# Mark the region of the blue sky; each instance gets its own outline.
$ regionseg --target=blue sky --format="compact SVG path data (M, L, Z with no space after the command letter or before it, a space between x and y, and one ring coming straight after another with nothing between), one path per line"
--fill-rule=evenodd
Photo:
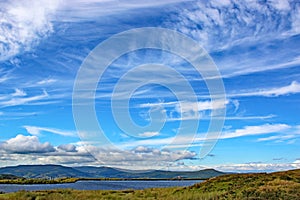
M104 165L134 169L154 169L193 170L213 168L223 171L270 171L300 168L300 143L300 6L299 2L286 0L270 1L188 1L173 0L155 1L76 0L72 1L14 1L0 2L0 152L1 166L25 164L60 164L72 166L83 165ZM142 27L160 27L178 31L193 39L205 49L217 66L224 84L227 100L222 103L215 102L218 109L226 109L225 123L218 141L210 153L204 158L199 159L199 153L204 144L213 108L206 83L194 67L178 56L171 53L152 49L143 49L131 52L118 58L107 68L99 82L95 95L95 109L98 120L106 136L117 148L111 149L86 143L84 135L78 134L73 117L72 104L73 89L77 74L83 61L98 44L120 32ZM168 65L186 78L196 94L196 101L192 101L192 95L186 91L184 101L180 101L169 88L154 83L146 84L134 91L129 102L129 110L131 118L137 125L144 126L150 123L150 109L159 108L165 115L165 125L160 129L141 132L135 137L125 132L116 124L111 105L112 93L122 100L122 93L115 93L114 88L123 75L137 66L149 63ZM174 77L168 76L155 68L147 68L146 72L131 77L132 81L143 82L168 80L168 83L176 84ZM189 123L197 123L200 117L199 126L195 133L190 132ZM183 132L183 136L176 135L179 129ZM88 124L90 119L83 115ZM173 141L172 146L164 147ZM132 90L128 83L128 91Z

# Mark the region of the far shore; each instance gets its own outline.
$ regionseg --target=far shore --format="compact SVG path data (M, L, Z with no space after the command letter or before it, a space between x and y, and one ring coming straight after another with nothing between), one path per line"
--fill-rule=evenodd
M74 183L78 181L179 181L198 180L205 180L207 179L195 178L146 178L69 178L65 177L67 178L44 179L37 178L35 179L31 179L33 178L28 179L24 178L16 179L4 179L0 180L0 185L3 184L57 184L70 183Z

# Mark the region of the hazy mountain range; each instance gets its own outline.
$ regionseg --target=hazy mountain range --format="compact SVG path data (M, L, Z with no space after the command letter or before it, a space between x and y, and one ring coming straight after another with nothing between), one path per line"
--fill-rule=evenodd
M90 178L167 178L165 179L181 177L183 178L204 179L214 177L225 174L224 172L217 171L213 169L207 169L196 171L165 171L161 170L145 171L125 170L107 167L95 167L89 166L73 167L69 167L58 165L20 165L18 166L14 166L4 167L0 168L0 175L8 174L20 177L29 178L52 178L67 177Z

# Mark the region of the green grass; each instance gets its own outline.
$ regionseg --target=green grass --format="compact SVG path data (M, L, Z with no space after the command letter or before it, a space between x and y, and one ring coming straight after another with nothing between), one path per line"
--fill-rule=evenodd
M173 200L204 199L208 200L223 199L272 199L276 200L280 199L285 200L296 200L300 199L300 170L293 170L285 172L279 172L268 174L264 173L250 174L236 174L226 175L215 178L209 179L201 183L188 187L164 188L137 190L111 191L102 191L104 190L94 191L60 190L55 190L31 192L22 191L14 193L4 194L0 194L0 199L37 199L64 199L68 200L85 199L133 199L158 199Z

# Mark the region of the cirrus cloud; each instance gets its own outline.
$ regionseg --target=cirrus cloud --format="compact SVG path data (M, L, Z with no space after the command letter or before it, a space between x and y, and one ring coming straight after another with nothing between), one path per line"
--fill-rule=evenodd
M50 17L55 11L58 5L58 1L51 1L47 0L39 1L18 1L13 1L7 2L1 1L0 4L1 9L0 30L0 61L3 61L9 59L18 54L22 52L31 50L32 47L38 44L41 39L48 36L53 30L53 26Z

